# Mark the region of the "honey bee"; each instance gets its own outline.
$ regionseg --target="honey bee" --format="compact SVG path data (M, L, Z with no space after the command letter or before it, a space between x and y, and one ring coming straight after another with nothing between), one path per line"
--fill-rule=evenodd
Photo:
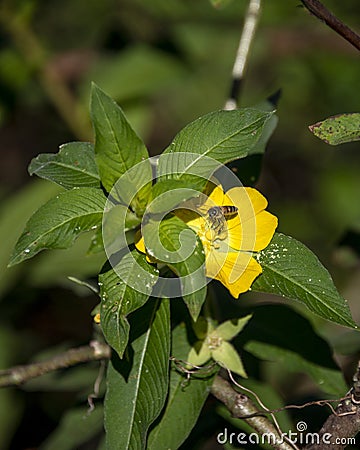
M227 236L227 228L226 219L233 216L238 212L238 208L235 206L214 206L209 209L207 213L207 222L210 224L211 240L220 239L225 239Z

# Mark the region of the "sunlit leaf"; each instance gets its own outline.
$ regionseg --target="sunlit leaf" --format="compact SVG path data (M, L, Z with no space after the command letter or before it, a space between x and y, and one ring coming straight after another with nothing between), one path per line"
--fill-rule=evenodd
M260 140L265 123L269 120L273 113L249 108L231 111L218 111L207 114L191 123L178 133L171 144L159 158L158 171L159 176L165 176L179 180L184 179L193 183L198 182L199 188L203 188L208 179L220 165L242 158L248 155Z
M291 237L276 233L268 247L258 254L258 260L263 268L263 272L252 286L252 290L276 294L303 302L312 312L328 320L345 326L356 327L345 299L339 294L329 273L314 254L303 244Z
M150 189L149 183L152 176L150 163L148 160L148 153L145 145L129 124L121 108L108 96L99 88L94 83L92 87L91 104L91 116L95 131L95 157L102 184L109 193L117 181L138 163L142 162L141 169L136 169L131 171L131 175L127 176L125 184L131 184L131 191L137 195L133 202L136 207L138 202L141 204L145 202ZM128 206L128 198L123 198L121 189L117 189L117 196Z
M75 187L100 187L100 179L95 161L94 147L93 144L82 142L73 142L61 145L58 154L41 154L32 160L29 166L29 173L54 182L67 189Z
M27 223L24 231L17 242L9 264L10 266L21 262L34 256L42 250L46 249L67 248L71 246L76 238L81 233L101 226L101 222L106 199L103 193L100 189L92 188L76 188L61 193L49 201L34 213Z

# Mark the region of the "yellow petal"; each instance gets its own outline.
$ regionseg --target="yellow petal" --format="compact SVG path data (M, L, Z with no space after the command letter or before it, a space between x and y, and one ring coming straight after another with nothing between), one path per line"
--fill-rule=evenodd
M273 236L278 223L277 217L273 215L267 211L262 211L255 216L254 220L248 221L244 225L242 229L242 235L241 250L246 251L259 251L263 249L268 245L271 240Z
M277 217L267 211L263 211L256 216L256 240L255 245L253 249L255 251L259 251L265 248L270 242L274 234L278 224L278 220Z
M243 229L242 227L238 216L234 217L236 218L232 218L227 221L228 239L228 245L232 248L236 250L241 250L242 248L243 234Z
M237 187L229 190L226 195L234 205L238 207L241 218L241 221L245 221L250 217L252 217L257 214L262 210L266 209L268 203L265 197L258 191L254 188L246 187Z
M184 222L191 228L196 232L201 229L201 226L204 221L204 220L199 214L194 211L190 209L184 208L182 208L175 211L175 215L179 218Z
M135 245L136 249L142 253L146 253L146 261L151 264L158 262L155 258L151 257L146 251L145 242L144 244L144 239L141 234L140 230L138 230L135 235Z
M259 191L254 188L246 187L245 190L252 204L255 214L259 214L258 213L266 208L268 204L267 200Z
M227 220L228 225L229 245L236 250L247 250L251 251L255 245L256 239L256 214L263 210L267 205L267 201L256 189L250 188L238 188L231 188L227 193L227 196L230 200L238 209L238 214L234 217Z
M138 230L135 235L134 242L135 240L135 245L136 249L142 253L146 253L145 242L144 244L144 239L142 236L140 231Z
M229 190L227 194L238 208L238 217L232 218L227 221L228 225L229 245L236 250L249 251L259 251L266 247L269 243L274 233L277 226L277 218L268 212L263 210L267 207L267 201L265 197L255 189L251 188L234 188ZM240 218L240 225L236 222Z
M262 273L262 269L259 263L249 254L245 252L230 252L226 255L226 253L214 255L212 251L211 258L212 265L208 267L208 260L206 263L207 275L220 281L229 291L233 297L238 298L239 294L248 291L257 276ZM217 273L215 273L215 266L217 269Z
M223 252L217 251L213 248L211 248L210 251L206 252L206 261L205 259L206 267L206 276L210 278L219 279L220 273L222 269L225 264L228 252Z
M224 200L224 194L223 189L221 185L217 185L211 192L208 197L208 199L206 202L207 205L209 202L209 207L215 206L216 205L220 206L224 204L223 202Z
M94 316L93 321L97 324L99 324L101 320L100 317L100 313L98 313Z

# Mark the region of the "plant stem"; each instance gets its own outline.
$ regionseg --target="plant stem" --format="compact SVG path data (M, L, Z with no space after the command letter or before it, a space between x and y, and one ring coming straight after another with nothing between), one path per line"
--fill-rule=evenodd
M324 22L338 34L341 36L356 48L360 51L360 36L341 21L334 15L318 0L301 0L305 7L315 16Z
M109 359L111 355L111 350L109 346L103 343L96 341L92 341L89 345L69 350L46 361L20 366L16 366L7 370L0 371L0 387L18 386L31 379L62 368L67 368L82 363L97 360Z
M243 29L238 48L232 72L232 83L229 97L224 107L225 110L233 110L237 108L237 105L242 82L247 64L250 51L250 48L254 38L257 25L259 20L261 8L261 0L250 0L249 3L247 12L245 17Z
M227 407L233 417L241 419L243 417L255 414L260 414L257 416L249 418L243 420L255 430L261 436L273 436L275 442L270 441L272 447L277 450L294 450L294 447L286 442L274 426L266 417L262 416L260 412L249 398L249 397L241 393L236 392L232 387L230 383L218 375L215 379L210 392Z

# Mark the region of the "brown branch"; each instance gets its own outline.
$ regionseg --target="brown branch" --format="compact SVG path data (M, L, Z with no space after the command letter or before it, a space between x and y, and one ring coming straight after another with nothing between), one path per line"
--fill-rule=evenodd
M353 377L353 387L352 394L354 403L360 403L360 361L358 361L358 365L357 370Z
M355 443L355 437L360 429L360 405L355 405L351 400L347 399L339 404L336 410L336 414L330 415L317 435L316 443L304 447L304 450L322 450L326 449L341 450L345 448L349 445Z
M305 7L315 16L324 22L338 34L360 51L360 35L351 29L334 15L318 0L301 0Z
M224 404L231 413L233 417L241 419L241 418L255 415L259 415L250 418L242 419L260 435L268 437L269 435L274 436L274 440L270 441L273 448L279 450L292 450L295 448L287 443L279 433L272 423L265 417L261 413L252 402L249 397L234 390L229 382L218 375L215 379L210 392L220 401Z
M111 350L109 346L103 343L96 341L92 341L89 345L69 350L46 361L21 366L17 366L6 370L0 371L0 387L18 386L29 380L56 370L73 366L77 364L97 360L109 359L111 355Z
M338 450L342 450L355 441L355 437L360 430L360 405L359 392L360 370L360 362L359 360L357 370L353 378L353 387L350 392L352 396L348 396L340 402L336 409L334 414L330 415L322 427L318 434L316 443L306 446L303 450L322 450L327 449Z

